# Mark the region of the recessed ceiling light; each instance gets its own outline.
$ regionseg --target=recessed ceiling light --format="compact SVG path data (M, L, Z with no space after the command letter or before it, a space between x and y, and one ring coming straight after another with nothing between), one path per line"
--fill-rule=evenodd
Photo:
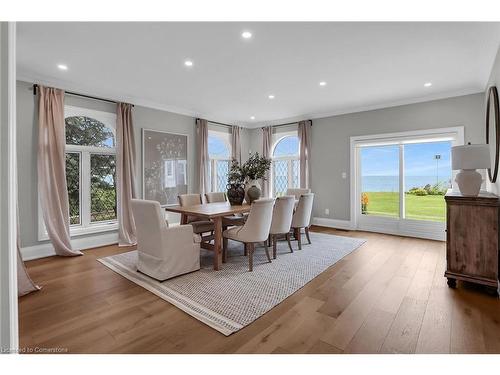
M274 99L275 97L275 95L272 95L272 94L267 97L270 99Z
M326 86L327 83L324 81L322 81L318 83L320 84L318 85L322 86Z
M251 120L255 120L255 116L251 116L250 118Z
M190 60L186 60L184 63L184 65L189 67L193 66L193 62Z
M58 64L57 66L60 70L64 70L64 71L68 70L68 66L64 64Z
M430 82L426 82L425 84L424 82L424 87L431 87L432 85L432 83Z
M245 39L250 39L252 37L252 33L248 31L243 31L245 32L242 32L241 36Z

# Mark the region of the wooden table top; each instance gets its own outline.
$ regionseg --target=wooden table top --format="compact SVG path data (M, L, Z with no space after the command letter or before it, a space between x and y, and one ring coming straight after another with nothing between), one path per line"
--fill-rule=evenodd
M164 208L166 211L195 216L210 218L225 216L228 216L234 214L249 212L251 206L247 204L231 206L228 202L217 202L215 203L209 203L197 205L189 206L182 207L178 205L174 206L165 206Z

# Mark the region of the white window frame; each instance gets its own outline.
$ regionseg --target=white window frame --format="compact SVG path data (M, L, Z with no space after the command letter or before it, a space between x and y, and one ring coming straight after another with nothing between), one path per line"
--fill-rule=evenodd
M451 127L383 134L350 137L350 158L351 190L350 212L351 218L350 227L354 229L383 233L402 235L439 240L445 240L445 229L446 223L409 219L404 218L404 163L403 153L400 152L399 168L400 184L399 192L400 196L400 217L396 218L377 216L361 215L361 201L360 203L361 186L360 149L365 146L399 145L401 151L404 144L436 141L451 140L453 146L464 144L464 126ZM452 170L452 190L456 190L455 176L456 172Z
M231 143L230 139L231 135L230 133L209 129L208 134L209 132L209 137L212 136L218 138L224 142L228 148L230 153L228 158L213 156L209 155L210 171L210 192L219 192L216 190L218 181L217 170L216 165L218 161L227 161L229 164L229 169L231 168L232 156L232 150Z
M113 220L91 223L90 218L90 154L112 155L116 155L116 148L110 148L89 146L71 145L66 145L65 149L66 153L76 153L80 154L79 160L80 164L80 224L76 224L70 225L70 237L99 233L116 230L118 229L118 220ZM65 118L75 116L84 116L93 118L105 124L113 133L116 146L116 114L108 112L93 110L81 107L69 106L64 107L64 114ZM48 234L43 220L43 216L41 208L40 199L38 199L38 240L49 240Z
M274 141L272 149L271 158L272 159L271 166L271 182L270 187L272 196L275 197L277 193L274 191L275 179L274 161L287 161L287 168L288 174L287 179L289 188L295 188L292 187L293 179L293 161L297 161L300 162L300 146L297 154L292 156L283 156L275 157L274 152L276 147L284 138L291 137L298 137L297 129L293 131L289 131L276 134L273 134ZM300 166L298 172L298 184L297 188L300 187Z

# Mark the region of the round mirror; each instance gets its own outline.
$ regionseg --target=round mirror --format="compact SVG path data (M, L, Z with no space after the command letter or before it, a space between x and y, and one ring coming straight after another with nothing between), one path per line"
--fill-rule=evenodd
M490 145L491 166L488 170L489 179L492 183L496 182L497 176L498 175L499 159L500 134L499 103L497 87L493 86L488 89L488 96L486 110L486 143Z

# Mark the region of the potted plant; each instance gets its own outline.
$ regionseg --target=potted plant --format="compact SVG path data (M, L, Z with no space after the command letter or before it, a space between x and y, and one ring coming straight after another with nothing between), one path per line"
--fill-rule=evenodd
M227 194L228 199L231 205L242 205L245 195L244 183L245 179L243 176L241 168L236 160L232 160L231 167L228 175Z
M245 182L245 198L249 204L261 196L261 188L259 180L265 180L267 171L269 171L271 164L271 160L259 155L259 153L254 153L256 154L251 155L247 161L241 166L241 172Z

